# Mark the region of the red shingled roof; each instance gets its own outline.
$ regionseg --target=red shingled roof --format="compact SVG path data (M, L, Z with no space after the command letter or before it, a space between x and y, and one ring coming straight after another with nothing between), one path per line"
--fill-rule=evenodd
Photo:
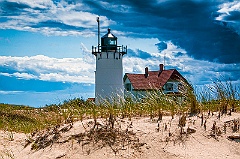
M134 74L126 73L124 78L124 82L125 81L127 77L130 81L132 85L134 90L142 90L157 89L161 89L166 82L171 79L172 80L177 80L182 79L185 81L184 77L182 77L180 73L175 69L171 69L171 70L156 71L148 71L148 75L146 78L145 74Z

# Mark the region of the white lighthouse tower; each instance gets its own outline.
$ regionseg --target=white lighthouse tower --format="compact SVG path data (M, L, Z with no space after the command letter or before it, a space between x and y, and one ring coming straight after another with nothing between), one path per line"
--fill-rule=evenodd
M95 102L98 106L103 100L109 100L107 101L113 102L113 100L117 101L124 96L123 75L123 68L122 61L123 55L127 53L127 46L117 46L117 37L113 35L108 28L108 32L102 37L101 38L101 46L100 44L96 47L92 46L92 54L95 55L96 59L95 85Z

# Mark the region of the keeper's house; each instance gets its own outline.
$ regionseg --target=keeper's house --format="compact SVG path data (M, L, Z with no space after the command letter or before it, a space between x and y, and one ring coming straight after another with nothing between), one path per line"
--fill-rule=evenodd
M128 95L135 96L135 98L140 99L145 97L146 93L155 90L160 90L165 94L177 95L181 96L182 93L186 92L186 86L190 86L186 79L175 69L171 69L165 71L163 63L158 66L160 67L158 71L149 71L147 66L145 69L145 73L143 74L136 74L126 73L123 80L124 82L125 91L125 95Z

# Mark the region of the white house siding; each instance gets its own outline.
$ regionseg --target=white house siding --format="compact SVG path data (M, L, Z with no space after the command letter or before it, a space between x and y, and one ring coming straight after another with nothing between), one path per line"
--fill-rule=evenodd
M125 96L126 97L131 97L137 99L141 99L145 97L146 97L147 93L146 91L140 90L142 91L136 90L135 91L129 79L127 77L126 80L124 82L125 92L124 90ZM180 82L176 81L170 81L166 83L163 87L164 91L162 92L165 94L171 93L175 93L179 92L179 88L178 90ZM172 90L167 90L166 88L167 84L172 84ZM127 92L126 87L127 84L131 84L131 90L128 90Z

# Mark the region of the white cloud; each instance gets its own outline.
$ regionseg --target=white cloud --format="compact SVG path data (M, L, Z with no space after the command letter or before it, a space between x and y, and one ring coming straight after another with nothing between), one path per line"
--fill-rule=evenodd
M93 80L93 76L87 76L91 74L89 72L88 75L73 75L58 73L49 73L47 74L40 74L40 76L39 76L41 80L50 81L54 81L67 82L84 83L94 83L92 82ZM91 73L94 74L94 72Z
M17 73L13 73L12 75L19 78L20 79L34 79L38 78L34 75L27 73L23 73L15 72Z
M129 13L131 9L132 8L126 5L122 5L124 4L119 5L109 4L108 2L98 1L99 4L108 10L115 11L113 12L120 13Z
M13 2L22 3L28 5L33 8L36 7L43 9L47 9L49 7L47 6L52 6L53 4L52 0L8 0L9 2Z
M217 11L220 13L224 13L228 15L229 15L229 12L236 11L240 11L240 2L236 1L232 2L230 2L224 3L219 6L220 9Z
M95 67L95 58L83 43L81 43L82 54L81 58L51 58L47 56L42 55L32 56L18 57L4 56L0 56L0 65L2 68L6 68L6 71L0 72L0 75L7 76L12 76L23 79L37 79L47 81L75 82L78 83L89 83L93 84L95 79L94 75ZM234 79L234 74L238 73L240 69L240 64L222 64L200 60L196 60L193 58L188 56L185 50L181 49L174 45L170 42L167 42L167 48L161 52L156 52L146 51L151 53L151 57L146 60L141 58L124 55L123 62L124 73L143 73L145 67L149 67L150 70L159 70L159 63L164 63L164 55L166 60L166 68L171 69L175 68L181 73L190 81L194 84L199 84L210 83L222 77L230 78ZM8 69L16 71L12 73L7 72ZM153 51L156 46L152 45L153 46L150 47ZM144 44L147 46L150 42ZM180 55L176 55L180 52Z
M38 55L29 57L28 56L22 57L0 56L0 66L7 68L11 68L17 72L12 73L12 74L5 72L0 73L1 75L8 76L14 76L18 78L25 79L37 79L47 81L59 81L66 82L89 83L94 83L94 79L95 63L94 56L90 57L78 58L61 58L63 59L52 58L42 55Z
M8 73L6 73L0 72L0 75L7 76L7 77L11 77L12 75Z
M26 0L9 0L9 2L16 2L20 4L25 4L32 8L26 8L16 16L9 16L7 21L0 23L0 28L5 29L11 29L27 31L36 32L40 32L46 35L66 36L70 35L79 36L84 36L86 37L95 35L93 28L97 28L96 18L98 15L89 12L83 11L78 10L83 10L85 6L81 3L74 4L69 4L65 1L61 1L57 3L53 3L53 1L49 0L36 0L32 1ZM110 20L105 16L100 16L101 23L101 27L107 27L111 24L116 23ZM51 24L51 26L47 27L46 26L48 22L55 23L57 24L55 26ZM66 26L79 27L82 29L75 29ZM60 24L67 25L62 29ZM40 23L46 23L46 25L41 26ZM44 9L44 11L37 9L36 8Z
M88 28L92 28L95 27L96 29L96 19L97 15L91 13L79 11L71 11L73 10L66 12L65 10L63 11L59 11L56 15L58 20L65 24L73 26ZM107 27L111 21L110 21L104 16L102 16L100 17L101 21L106 21L109 23L102 23L103 27Z
M0 94L4 95L8 95L15 94L13 95L23 93L23 91L1 91L0 89Z

